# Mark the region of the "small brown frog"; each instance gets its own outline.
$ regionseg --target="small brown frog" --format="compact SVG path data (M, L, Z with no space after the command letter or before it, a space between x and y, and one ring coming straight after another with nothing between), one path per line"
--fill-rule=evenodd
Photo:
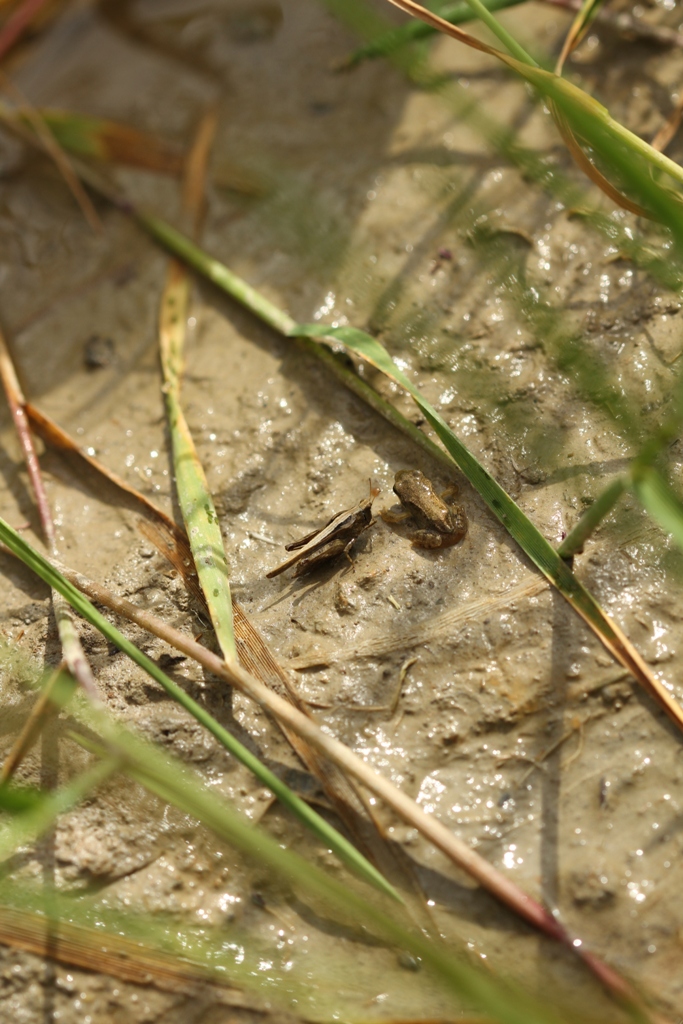
M382 519L389 524L406 523L413 546L434 549L458 544L466 534L468 525L466 514L462 506L454 501L459 489L454 484L440 495L436 494L430 481L420 470L402 470L396 473L393 489L403 507L402 511L387 509L381 511Z

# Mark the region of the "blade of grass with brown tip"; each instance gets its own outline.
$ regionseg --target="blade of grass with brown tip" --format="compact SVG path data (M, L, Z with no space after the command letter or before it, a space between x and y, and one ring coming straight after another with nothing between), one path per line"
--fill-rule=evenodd
M35 113L58 146L73 156L104 163L121 164L180 178L185 169L186 157L181 147L169 140L134 128L127 124L72 111L50 108L36 108ZM262 175L251 169L223 158L216 161L209 177L215 186L237 192L245 196L260 197L268 192L271 185ZM19 133L28 132L35 138L36 132L35 118L29 117L26 112L0 103L0 119L8 127Z
M61 146L73 155L108 163L117 163L177 176L183 172L185 157L180 147L163 138L134 128L126 124L66 110L46 108L40 108L41 117Z
M180 397L190 285L188 274L184 265L173 259L169 263L161 304L159 320L159 343L164 395L171 441L176 491L199 579L218 644L226 660L237 659L234 635L232 602L227 561L219 522L208 483L183 411ZM184 208L197 229L203 202L205 173L208 155L216 124L215 113L201 124L192 152L189 157L183 191Z
M351 69L365 60L380 57L385 57L393 54L402 47L434 35L438 31L433 26L414 20L396 28L388 26L386 31L378 34L367 43L355 50L335 65L335 70L344 70ZM439 16L454 26L475 20L476 16L466 2L445 4L437 9ZM484 0L485 5L489 11L499 11L528 1L526 0Z
M24 458L43 533L49 550L53 554L57 553L56 535L54 525L26 412L26 401L4 336L0 330L0 376ZM52 603L62 648L63 657L70 671L92 701L100 701L99 692L91 669L82 647L70 610L60 594L52 591Z
M565 61L584 37L602 5L603 0L584 0L579 11L578 11L566 36L555 67L555 74L561 75Z

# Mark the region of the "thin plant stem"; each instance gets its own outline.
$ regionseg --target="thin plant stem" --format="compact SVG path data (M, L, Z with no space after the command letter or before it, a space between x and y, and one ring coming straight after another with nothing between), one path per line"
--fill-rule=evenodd
M44 684L36 701L23 727L12 746L4 761L0 770L0 786L8 782L40 734L46 719L59 710L52 701L52 695L56 685L65 668L65 662L54 670Z
M617 478L609 484L583 514L575 525L562 542L557 549L558 554L565 559L581 552L586 541L613 507L630 484L630 477L625 475Z
M473 12L506 47L513 56L520 61L537 67L537 63L503 26L496 19L490 9L479 0L465 0Z
M25 0L11 16L0 33L0 60L5 56L21 37L30 25L32 21L49 0Z
M0 375L24 458L43 533L49 550L54 557L58 554L54 524L26 411L26 401L4 336L0 330ZM60 594L53 591L52 602L64 659L69 669L92 701L100 701L99 691L89 664L84 652L68 606Z

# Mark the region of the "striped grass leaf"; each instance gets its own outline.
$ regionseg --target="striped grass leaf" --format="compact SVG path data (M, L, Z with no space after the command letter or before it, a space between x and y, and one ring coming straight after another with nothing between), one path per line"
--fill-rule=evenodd
M197 572L220 648L226 659L235 660L237 656L235 642L228 566L219 521L205 475L180 403L180 385L183 347L186 327L189 286L186 269L176 261L171 261L161 303L159 331L161 360L164 379L164 393L171 439L176 490Z
M0 518L0 538L12 552L46 583L61 594L76 611L160 684L168 694L190 713L200 723L265 786L355 873L397 901L402 902L401 897L376 869L342 836L237 740L200 705L97 611L90 601L4 521Z

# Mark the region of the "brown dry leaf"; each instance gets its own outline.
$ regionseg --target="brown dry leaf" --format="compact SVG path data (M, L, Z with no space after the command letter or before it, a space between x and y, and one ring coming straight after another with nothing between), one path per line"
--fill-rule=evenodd
M204 992L207 983L213 986L217 1001L227 1005L263 1012L256 1000L231 987L206 968L157 949L127 939L123 936L51 919L40 914L8 907L0 907L0 943L90 971L96 971L136 984L146 986L151 985L164 991L195 992L200 986Z

